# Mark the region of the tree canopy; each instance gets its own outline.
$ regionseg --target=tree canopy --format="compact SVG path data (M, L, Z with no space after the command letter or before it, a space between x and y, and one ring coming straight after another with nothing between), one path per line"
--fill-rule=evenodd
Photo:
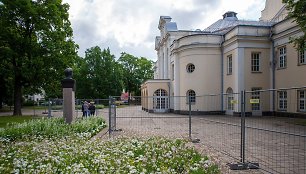
M121 55L119 59L118 58L118 62L122 65L124 74L123 81L125 87L128 92L131 92L135 94L133 95L140 96L141 92L140 90L140 86L145 80L152 79L153 77L154 72L153 67L153 61L147 59L143 57L139 58L129 54L125 53L121 53Z
M60 80L62 79L64 69L72 65L77 54L76 52L77 46L72 39L73 34L70 22L68 18L69 16L68 12L69 4L63 4L61 0L55 0L51 1L47 0L0 0L0 42L1 68L0 72L2 77L6 84L11 82L14 95L14 115L21 115L21 106L22 96L24 92L32 93L37 92L41 89L54 90L59 87Z
M286 3L286 7L289 12L288 16L289 18L293 18L296 23L300 26L302 31L304 34L301 36L296 38L292 38L292 40L297 47L297 48L302 50L306 50L306 44L305 46L306 38L306 1L304 0L283 0L283 3Z
M78 98L92 99L95 98L107 98L111 95L120 95L123 87L122 80L122 70L118 64L115 60L115 56L111 54L109 49L100 50L102 49L98 46L87 49L85 53L85 58L79 58L75 72L75 76L77 87L76 93Z
M140 86L145 80L153 78L153 62L143 57L138 58L132 55L123 52L118 60L115 60L115 56L111 53L109 48L101 50L101 48L97 46L87 49L85 53L85 58L79 58L76 64L75 71L75 77L77 85L77 98L93 99L96 98L107 98L110 96L120 96L123 90L125 90L130 93L133 93L133 95L140 95Z

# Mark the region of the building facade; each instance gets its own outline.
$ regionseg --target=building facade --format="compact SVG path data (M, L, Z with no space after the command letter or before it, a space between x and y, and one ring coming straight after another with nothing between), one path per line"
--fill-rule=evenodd
M293 20L286 18L288 12L281 0L267 0L266 5L258 21L249 21L239 20L236 13L232 11L226 12L222 18L203 30L188 31L178 30L175 22L168 16L160 16L159 23L160 36L155 38L155 47L158 57L155 67L154 79L146 81L141 87L143 99L142 104L143 109L152 112L182 112L186 111L190 101L193 105L192 110L200 112L224 112L228 114L240 113L241 109L240 93L245 90L251 92L245 97L252 99L260 99L260 104L251 104L245 109L255 115L261 115L274 111L281 111L305 114L305 90L295 90L295 94L289 96L285 91L277 91L264 95L257 92L259 90L274 89L306 86L306 78L301 78L301 75L306 73L305 51L298 52L289 39L303 34L301 30ZM297 105L284 106L285 101L290 99Z

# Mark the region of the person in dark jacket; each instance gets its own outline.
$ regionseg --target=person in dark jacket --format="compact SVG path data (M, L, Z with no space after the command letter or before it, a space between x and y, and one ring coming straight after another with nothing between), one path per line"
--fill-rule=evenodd
M90 115L93 116L95 115L95 107L94 102L91 102L89 106Z
M83 101L81 106L82 112L82 117L85 117L84 107L84 103Z

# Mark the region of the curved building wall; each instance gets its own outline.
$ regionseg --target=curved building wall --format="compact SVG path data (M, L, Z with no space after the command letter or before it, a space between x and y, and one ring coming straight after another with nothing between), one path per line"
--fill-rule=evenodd
M218 97L218 104L213 106L207 107L209 102L210 103L204 95L207 94L219 94L221 91L221 83L220 79L221 75L221 51L219 47L211 47L196 45L198 47L192 47L181 50L178 54L177 59L179 59L180 64L179 65L180 77L179 88L179 94L173 94L176 96L188 96L187 91L192 90L196 93L196 102L192 106L192 110L199 111L207 111L220 110L220 101ZM180 110L185 110L188 105L187 99L181 99ZM193 72L188 72L187 69L189 64L193 64L195 68ZM176 88L176 86L173 87Z

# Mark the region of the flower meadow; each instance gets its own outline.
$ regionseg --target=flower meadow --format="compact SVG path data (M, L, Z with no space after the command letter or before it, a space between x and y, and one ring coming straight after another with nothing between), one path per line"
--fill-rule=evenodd
M34 120L31 124L30 122L19 125L12 125L9 129L1 130L0 153L0 173L121 173L192 173L196 174L209 173L219 173L218 167L211 162L206 156L202 156L187 144L187 140L177 139L170 139L158 137L134 137L110 139L91 138L98 132L106 126L102 118L96 117L77 121L70 125L62 124L63 120L59 119L49 120L50 119ZM35 126L37 120L37 125L46 124L58 124L59 126L53 128L63 130L65 134L55 130L53 134L47 127L45 133L43 128L34 128L31 130L28 126ZM18 134L24 129L24 135ZM13 127L17 129L15 133ZM43 130L40 134L38 130ZM70 132L68 134L67 128Z

